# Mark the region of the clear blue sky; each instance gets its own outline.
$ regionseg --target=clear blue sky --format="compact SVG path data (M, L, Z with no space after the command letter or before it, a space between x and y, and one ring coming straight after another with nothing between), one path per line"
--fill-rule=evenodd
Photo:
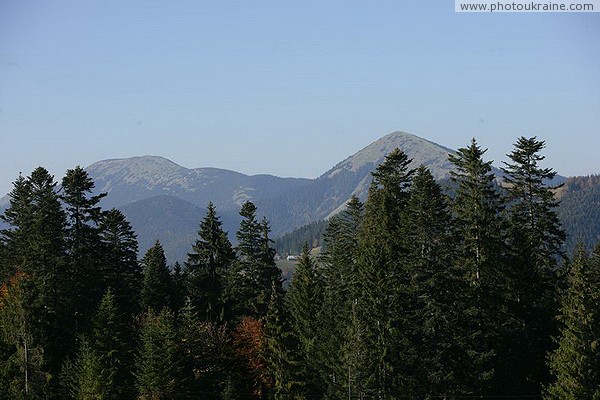
M461 147L474 135L498 163L519 135L537 135L547 141L548 164L564 175L600 173L600 14L455 14L452 0L336 1L224 1L96 1L0 0L0 193L6 193L20 170L27 174L41 164L60 178L65 169L103 159L148 154L161 155L187 167L213 166L249 173L269 173L286 176L314 177L374 140L394 130L406 130L452 148Z

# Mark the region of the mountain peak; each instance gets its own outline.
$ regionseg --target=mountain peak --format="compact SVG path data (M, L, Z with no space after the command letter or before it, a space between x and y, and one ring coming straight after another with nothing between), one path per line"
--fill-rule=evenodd
M324 175L331 177L344 170L355 172L366 166L373 168L381 163L390 152L396 148L400 148L407 156L413 160L412 168L421 165L428 167L436 179L439 179L447 176L451 166L448 160L448 154L453 153L455 151L407 132L399 131L395 131L375 141L337 165Z

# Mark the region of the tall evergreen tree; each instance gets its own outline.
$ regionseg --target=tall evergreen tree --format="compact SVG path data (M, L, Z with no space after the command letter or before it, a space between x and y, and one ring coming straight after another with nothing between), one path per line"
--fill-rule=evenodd
M456 168L450 175L457 187L453 205L459 238L457 265L467 279L468 287L464 314L467 318L466 327L471 336L462 344L467 350L471 359L465 362L463 382L471 388L466 390L474 394L491 394L491 383L494 373L495 358L500 346L498 337L502 331L502 323L506 315L506 301L505 297L506 278L504 250L505 242L505 225L500 215L503 203L491 169L491 161L483 161L484 150L473 139L468 147L459 149L456 154L451 154L449 158Z
M104 246L104 258L102 272L105 288L110 288L118 307L126 318L139 311L140 294L142 279L141 267L137 259L138 247L136 235L123 213L116 209L110 209L105 215L100 225L100 238Z
M364 380L365 395L386 398L400 391L406 394L411 393L411 383L405 379L407 375L403 369L410 365L411 360L406 358L408 353L404 345L405 323L402 311L406 303L406 294L407 276L402 258L404 251L400 236L404 210L408 199L408 189L414 171L408 168L411 161L401 150L397 149L390 153L373 174L373 180L365 207L365 215L359 239L358 266L359 282L358 286L363 294L357 301L357 316L368 353L364 359L367 361L360 372Z
M25 273L17 273L0 287L0 344L3 348L4 358L0 364L0 386L6 390L5 397L13 399L41 399L46 397L48 392L48 384L50 377L45 368L44 351L33 327L31 314L28 308L26 293L29 287L27 283L28 277Z
M10 204L2 219L12 226L2 232L6 242L7 257L4 261L7 266L7 273L24 273L27 277L23 294L26 311L29 321L31 332L37 342L45 348L45 358L48 363L47 367L53 374L57 372L62 359L68 351L74 337L69 306L66 302L68 291L66 284L69 276L65 270L65 219L56 190L54 179L44 168L38 166L26 180L21 177L15 182L15 187L10 196Z
M173 287L172 278L166 260L163 248L159 241L156 241L154 245L148 250L142 260L143 270L143 282L141 292L141 305L143 310L150 308L157 312L166 307L172 308L172 297Z
M515 144L513 151L509 154L510 162L505 164L505 182L511 203L510 214L510 246L512 258L511 282L514 316L519 323L512 333L512 340L516 345L512 359L507 360L505 375L510 376L510 382L501 382L501 386L508 386L514 388L517 394L537 394L540 390L540 384L547 383L548 375L544 361L546 353L553 348L550 338L556 331L556 325L553 317L556 313L557 266L565 236L556 213L557 202L554 197L553 188L547 183L555 177L556 172L549 168L543 168L539 165L545 158L539 153L545 148L545 142L534 137L530 138L520 137Z
M465 333L461 328L461 308L464 304L463 294L466 290L464 280L454 262L456 243L452 217L447 199L429 171L424 167L419 167L413 180L407 205L403 236L406 242L408 272L410 279L408 291L411 298L411 306L405 310L409 319L408 327L411 331L411 347L416 356L413 366L414 377L417 384L416 392L419 397L434 398L462 394L460 377L466 357L459 344L466 341Z
M348 393L360 393L357 388L357 381L361 379L356 377L354 372L357 368L363 350L358 340L362 340L360 336L360 328L356 315L356 302L360 295L357 265L360 232L363 219L363 205L355 195L348 202L345 210L330 219L324 237L325 252L320 255L322 264L318 276L323 292L322 298L323 304L318 315L320 325L317 352L321 366L323 379L327 384L327 393L334 398L344 396Z
M294 353L292 347L293 338L291 334L288 319L284 309L283 297L281 294L274 281L273 283L267 312L264 319L265 344L263 353L270 381L270 391L273 399L278 400L283 400L291 398L297 389L298 383L294 378L294 372L297 368L296 363L293 357Z
M600 246L597 247L591 260L587 257L581 245L576 251L574 259L570 264L567 277L568 287L562 298L559 317L560 326L560 333L557 339L558 348L548 357L550 369L554 379L547 389L546 398L571 400L580 399L600 399Z
M67 230L67 241L70 282L76 325L81 332L87 332L91 326L91 318L103 293L103 286L101 274L103 255L103 247L101 243L99 224L102 218L102 213L98 203L107 194L93 195L94 183L85 170L79 166L75 168L67 170L62 182L62 193L61 198L65 205L68 223Z
M274 261L275 251L270 245L274 242L269 238L270 228L266 218L261 222L257 221L256 206L250 201L243 204L240 213L242 220L236 236L239 242L236 248L238 255L238 260L231 269L228 275L226 293L226 297L233 314L237 316L245 315L264 316L267 309L271 287L274 282L278 291L282 292L281 273Z
M308 246L306 243L295 271L287 295L287 303L289 311L289 328L297 343L297 363L295 367L299 372L303 394L310 398L317 397L323 393L323 389L320 374L321 367L318 355L320 350L318 341L323 339L320 335L321 328L320 323L321 306L323 301L321 281L318 276L316 265L310 257ZM278 305L272 302L277 299L272 298L271 307ZM339 336L337 340L344 340Z
M200 313L203 320L208 321L216 321L224 318L222 299L223 281L235 257L235 254L226 234L223 230L221 222L212 203L209 203L206 216L200 225L199 238L192 247L192 252L188 254L188 260L185 264L186 269L185 274L187 282L187 292L194 305Z
M173 325L173 313L164 307L158 314L150 308L144 317L135 371L136 383L140 399L165 399L178 398L178 391L182 389L177 379L180 375L180 366L177 362L177 350L176 335Z
M133 362L132 357L133 353L130 346L128 324L121 314L116 297L109 288L103 297L93 322L93 333L91 345L99 367L98 377L100 394L102 399L115 399L130 398L133 394L128 390L134 382L130 373Z

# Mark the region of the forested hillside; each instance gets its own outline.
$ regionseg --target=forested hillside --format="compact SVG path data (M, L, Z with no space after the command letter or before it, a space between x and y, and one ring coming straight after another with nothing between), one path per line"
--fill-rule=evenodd
M342 212L330 218L323 235L324 252L312 258L306 246L288 289L283 289L281 272L276 266L270 224L253 202L247 201L240 206L234 246L226 234L216 206L208 203L183 264L168 265L161 242L153 243L138 261L138 240L123 211L99 207L105 195L96 191L90 175L80 167L68 170L59 184L42 166L16 180L2 219L7 228L0 231L0 399L342 399L525 398L576 399L600 398L600 296L600 245L589 254L580 246L571 260L561 253L566 236L558 217L555 189L548 185L556 173L542 166L544 143L536 138L518 138L503 171L506 190L497 185L490 161L475 140L449 157L453 190L449 197L426 166L418 166L400 149L392 150L372 173L365 201L353 195ZM323 222L307 226L303 236L314 241ZM197 210L189 208L188 218L197 218ZM280 242L291 249L294 240ZM174 200L164 196L157 204Z

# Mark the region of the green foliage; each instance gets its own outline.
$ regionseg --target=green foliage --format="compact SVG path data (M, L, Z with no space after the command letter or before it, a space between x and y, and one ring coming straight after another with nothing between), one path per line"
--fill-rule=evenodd
M172 279L161 244L157 241L146 253L142 260L143 270L143 282L141 292L141 303L142 309L152 308L157 313L165 307L172 307L172 301L173 286Z
M68 263L69 289L72 294L72 313L76 316L73 322L77 328L86 333L91 329L91 319L104 292L102 275L103 249L100 238L99 224L102 218L102 213L98 203L107 194L91 195L95 186L87 172L79 166L73 169L67 170L62 180L62 187L61 198L65 207L67 218L66 241L68 253Z
M225 291L226 300L232 316L238 317L244 315L248 315L260 317L266 314L272 285L274 284L278 292L282 292L281 270L276 266L274 261L275 251L271 246L273 242L270 238L270 227L266 218L259 222L256 218L256 206L250 202L245 202L240 212L242 218L239 231L235 234L239 242L236 248L238 255L238 259L228 273Z
M158 314L150 307L144 317L140 339L140 346L136 361L135 375L137 387L140 399L150 399L154 400L176 398L180 387L177 379L180 375L180 366L177 361L177 345L172 312L165 307Z
M545 159L540 153L546 145L535 137L529 138L520 137L517 141L512 152L508 156L512 162L506 164L504 170L510 208L508 212L510 224L509 237L509 246L511 259L510 278L511 314L516 323L505 336L513 338L505 345L510 348L510 352L499 369L499 375L502 379L498 384L502 387L510 386L515 394L535 394L540 392L540 383L548 382L548 374L544 364L545 356L553 347L550 337L556 333L556 325L554 319L557 310L556 293L558 283L556 270L565 236L556 213L557 204L552 188L545 183L552 180L556 174L551 168L542 168L539 164ZM545 337L540 337L539 332L546 332Z
M187 293L205 321L215 321L224 319L224 307L221 296L223 282L234 259L235 254L225 232L222 229L222 224L212 203L209 203L206 216L200 225L199 238L192 247L192 253L188 253L188 260L185 264L185 270Z
M458 253L455 265L466 279L464 312L468 336L462 344L470 359L464 363L468 378L465 382L465 392L476 394L488 392L494 373L494 363L498 350L499 337L505 315L503 314L506 301L503 297L506 293L505 248L505 225L500 213L503 207L499 191L494 182L494 176L491 170L491 161L485 162L482 157L487 150L481 150L474 138L468 147L459 149L455 155L450 155L449 159L456 166L456 170L451 172L452 179L457 187L453 205L457 230L460 240L457 246Z
M598 289L600 282L600 245L591 259L587 257L581 245L576 251L574 259L570 264L567 279L568 287L562 297L559 317L560 327L560 333L557 339L558 348L548 357L550 369L554 379L547 389L547 398L572 400L579 399L600 399L600 293Z
M321 328L320 323L320 317L323 298L321 281L318 275L315 262L310 257L308 246L305 245L287 294L287 307L289 311L289 327L298 348L294 350L297 360L294 369L299 371L301 381L302 391L307 397L314 397L323 392L323 386L319 372L321 368L319 357L315 355L319 353L321 343L325 338L320 335ZM272 297L272 303L276 299ZM272 304L273 308L278 304Z
M327 220L320 220L302 226L275 239L274 247L281 256L292 255L296 255L301 253L304 246L307 242L310 248L315 248L323 245L323 234L327 226L328 222Z
M128 314L133 314L139 311L140 293L142 281L142 271L137 259L138 247L135 233L123 214L118 210L112 209L105 213L100 226L100 239L104 247L104 258L102 274L105 288L110 288L119 309Z
M268 375L270 379L270 393L273 399L278 400L283 400L291 398L299 383L294 380L294 374L297 368L292 347L292 336L287 316L284 310L284 303L282 295L273 282L267 313L264 318L265 345L263 351L263 356L265 360Z
M32 328L32 317L27 306L25 294L28 286L28 277L21 273L14 276L0 288L0 344L2 348L4 357L0 371L0 381L8 396L13 399L40 399L46 397L50 376L45 370L44 353L43 348L38 341L38 336Z

